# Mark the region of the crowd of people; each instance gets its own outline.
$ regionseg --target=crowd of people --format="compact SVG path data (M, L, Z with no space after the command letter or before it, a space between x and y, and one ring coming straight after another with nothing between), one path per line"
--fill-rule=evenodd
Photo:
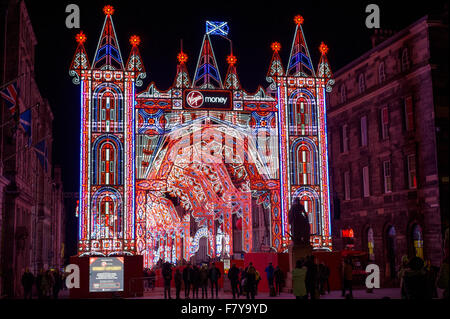
M330 269L324 262L316 263L314 255L312 255L301 259L296 262L296 265L292 272L292 281L293 293L296 299L316 299L320 298L320 295L324 295L327 291L328 295L330 291L329 279Z
M33 286L37 294L38 299L58 299L60 291L64 289L65 275L57 269L47 270L42 269L36 276L28 269L26 269L23 274L21 280L22 285L24 293L24 299L33 299Z

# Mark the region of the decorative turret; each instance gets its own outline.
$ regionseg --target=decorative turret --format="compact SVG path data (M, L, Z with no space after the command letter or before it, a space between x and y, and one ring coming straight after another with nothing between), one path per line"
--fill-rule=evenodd
M178 62L177 67L177 72L175 77L175 81L173 86L177 88L189 88L191 85L189 75L186 67L186 63L188 59L188 57L186 53L185 53L181 50L177 57Z
M78 44L74 57L71 63L70 68L69 74L74 77L72 81L75 84L79 84L80 81L81 71L84 70L90 69L90 65L84 45L87 38L83 31L80 31L75 38Z
M276 89L276 77L278 76L282 76L284 75L284 71L279 53L281 49L281 44L278 42L274 42L271 44L271 48L273 52L272 58L270 64L270 66L267 73L266 79L270 84L271 82L269 89L273 91L277 90Z
M220 89L223 87L220 75L217 64L212 47L210 38L209 34L205 34L202 45L198 61L192 86L193 88L206 89Z
M296 28L293 42L286 74L287 76L310 77L314 77L315 75L309 52L305 41L303 31L301 25L303 24L304 20L301 15L298 15L293 19L296 24Z
M227 74L225 78L224 88L226 89L230 89L237 90L241 89L241 85L237 75L236 69L235 65L237 61L237 58L231 53L227 58L227 62L229 66L228 69Z
M106 16L101 35L98 44L93 64L93 69L110 70L123 70L123 61L122 57L118 43L112 19L112 14L114 13L114 9L111 5L106 5L103 10Z
M319 47L319 50L321 54L317 70L317 75L318 77L322 77L326 79L326 86L327 92L331 92L331 87L334 83L333 75L326 55L328 51L329 50L327 45L326 45L323 41Z
M130 37L130 43L132 47L126 66L127 71L135 72L136 86L140 87L143 83L142 81L146 76L145 68L140 55L138 47L141 41L138 35L134 35Z

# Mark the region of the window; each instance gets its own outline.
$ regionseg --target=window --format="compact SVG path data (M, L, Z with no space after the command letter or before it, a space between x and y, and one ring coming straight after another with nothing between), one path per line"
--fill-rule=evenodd
M408 131L414 130L414 116L413 103L412 96L407 96L404 101L404 113L405 125L405 129Z
M386 78L385 71L385 66L384 62L381 62L379 65L378 72L379 78L379 82L380 84L384 82Z
M362 94L366 89L365 81L365 77L364 74L360 74L358 81L359 85L359 93Z
M364 166L362 170L363 180L363 195L364 197L368 197L370 196L369 181L369 168L368 166Z
M391 167L391 163L389 160L383 162L383 167L384 185L384 191L385 193L389 193L392 192L392 186Z
M347 124L343 124L341 128L341 153L345 153L348 152L349 148L348 140L348 126Z
M345 84L342 84L340 88L340 103L345 103L346 101L346 89Z
M409 189L413 189L417 188L417 184L416 167L416 157L413 153L413 155L408 155L407 157L407 161L408 181L408 185Z
M422 230L420 226L416 224L413 228L413 234L412 232L414 250L415 256L423 259L423 243Z
M381 132L381 138L384 140L389 138L389 118L388 107L383 107L380 112Z
M349 200L351 199L350 194L350 173L349 171L345 171L344 174L344 198L345 200Z
M410 65L409 53L408 48L404 48L402 52L401 59L402 71L405 71L409 69Z
M367 116L362 116L360 122L361 129L360 127L361 139L361 146L367 146L368 142L367 129Z
M369 228L367 232L367 241L368 245L369 259L370 261L374 261L375 260L374 247L373 228Z

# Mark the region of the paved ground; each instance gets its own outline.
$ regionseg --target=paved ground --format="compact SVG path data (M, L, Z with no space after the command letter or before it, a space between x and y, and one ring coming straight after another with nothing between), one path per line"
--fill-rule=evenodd
M365 290L354 290L353 295L354 299L381 299L385 297L392 299L400 299L400 288L382 288L380 289L374 289L373 293L369 293ZM138 299L163 299L164 297L163 288L156 287L154 291L145 292L143 297L139 297ZM260 292L256 297L256 299L294 299L293 294L283 293L279 296L273 297L269 297L267 292ZM331 294L322 295L320 299L345 299L341 295L341 291L331 291ZM232 299L232 294L221 290L219 292L219 299ZM175 296L175 289L171 289L172 297L173 299ZM184 299L184 292L182 289L180 296ZM241 296L240 299L245 299L245 296ZM210 290L208 290L208 294L210 297ZM201 296L201 290L200 292L200 298Z

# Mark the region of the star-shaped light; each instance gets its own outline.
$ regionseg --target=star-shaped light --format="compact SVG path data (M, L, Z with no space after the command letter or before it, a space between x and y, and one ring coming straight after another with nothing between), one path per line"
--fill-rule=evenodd
M188 57L184 52L180 52L177 56L177 58L180 64L185 64L187 62L188 58Z
M281 49L281 44L278 42L273 42L271 45L271 49L275 52L279 52Z
M235 65L237 61L237 59L233 54L229 54L231 55L227 56L227 63L231 66Z
M113 15L114 11L114 10L113 6L109 5L107 5L103 8L103 12L106 13L104 14L108 16Z
M327 45L323 42L322 41L319 47L319 51L320 51L322 55L326 55L328 51L329 50Z
M140 37L136 35L132 35L129 40L131 45L134 46L139 46L141 42L141 41Z
M75 36L76 41L80 44L84 44L87 38L85 34L81 31Z
M294 22L298 25L300 26L302 23L303 25L304 19L301 15L298 15L294 17Z

